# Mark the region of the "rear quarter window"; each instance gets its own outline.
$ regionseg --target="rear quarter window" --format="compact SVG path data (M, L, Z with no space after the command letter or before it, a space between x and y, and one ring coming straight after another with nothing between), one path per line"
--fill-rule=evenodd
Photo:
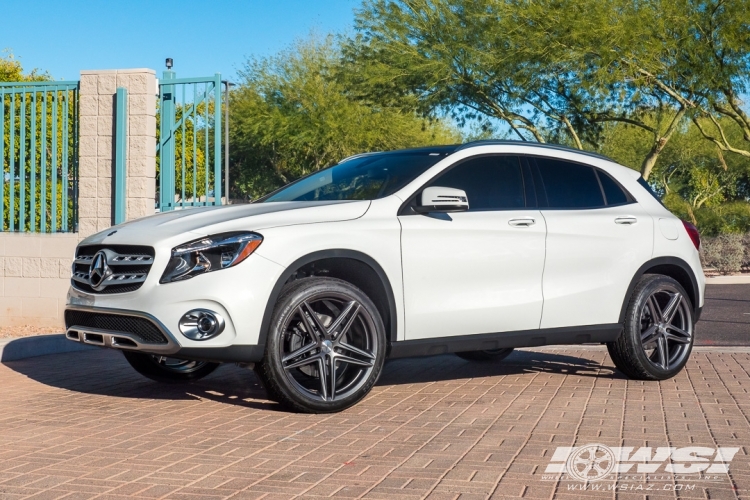
M548 158L536 158L536 163L542 179L547 198L548 208L555 209L572 209L597 208L605 206L605 202L597 175L593 167L586 165Z

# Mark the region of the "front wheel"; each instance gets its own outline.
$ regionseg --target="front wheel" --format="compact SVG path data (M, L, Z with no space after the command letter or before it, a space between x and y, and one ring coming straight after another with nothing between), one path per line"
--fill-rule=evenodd
M263 361L255 367L271 397L295 411L314 413L336 412L351 406L366 396L379 376L384 362L386 347L385 329L379 313L372 301L354 285L338 279L314 277L293 282L283 290L274 310Z
M142 375L148 378L159 382L170 383L191 382L202 378L213 372L220 364L204 361L186 360L131 351L122 351L126 359L135 370Z
M616 367L630 378L640 380L664 380L672 377L681 371L687 362L693 346L694 311L690 300L682 286L675 280L669 277L660 275L645 275L635 287L626 311L624 330L616 341L607 343L609 353Z

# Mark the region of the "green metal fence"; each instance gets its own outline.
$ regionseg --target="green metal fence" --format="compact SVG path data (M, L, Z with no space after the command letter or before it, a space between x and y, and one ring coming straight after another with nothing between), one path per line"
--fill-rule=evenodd
M71 232L77 230L78 112L78 82L68 81L52 82L30 82L0 83L0 164L2 168L2 178L0 184L0 231L37 232Z
M221 164L222 139L221 126L221 77L218 73L212 77L177 79L174 71L165 71L160 82L158 152L158 207L161 212L181 208L221 204L222 191Z

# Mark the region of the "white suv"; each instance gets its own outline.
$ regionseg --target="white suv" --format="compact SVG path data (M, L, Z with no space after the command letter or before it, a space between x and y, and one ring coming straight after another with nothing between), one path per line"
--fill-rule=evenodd
M660 204L638 173L600 156L556 146L498 141L358 155L305 177L251 204L173 211L119 225L83 240L77 250L65 319L68 339L121 350L134 368L147 377L161 381L195 380L212 372L222 361L253 365L273 398L298 411L336 412L361 400L376 382L386 358L451 353L473 361L504 359L514 348L558 344L606 343L616 367L633 379L660 380L675 376L687 362L704 296L704 278L699 259L699 237L695 227L679 220Z

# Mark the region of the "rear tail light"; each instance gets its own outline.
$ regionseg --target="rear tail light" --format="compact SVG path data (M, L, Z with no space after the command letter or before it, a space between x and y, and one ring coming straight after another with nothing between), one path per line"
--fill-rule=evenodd
M698 230L696 226L689 222L683 220L682 222L686 230L696 249L696 250L700 250L700 235Z

